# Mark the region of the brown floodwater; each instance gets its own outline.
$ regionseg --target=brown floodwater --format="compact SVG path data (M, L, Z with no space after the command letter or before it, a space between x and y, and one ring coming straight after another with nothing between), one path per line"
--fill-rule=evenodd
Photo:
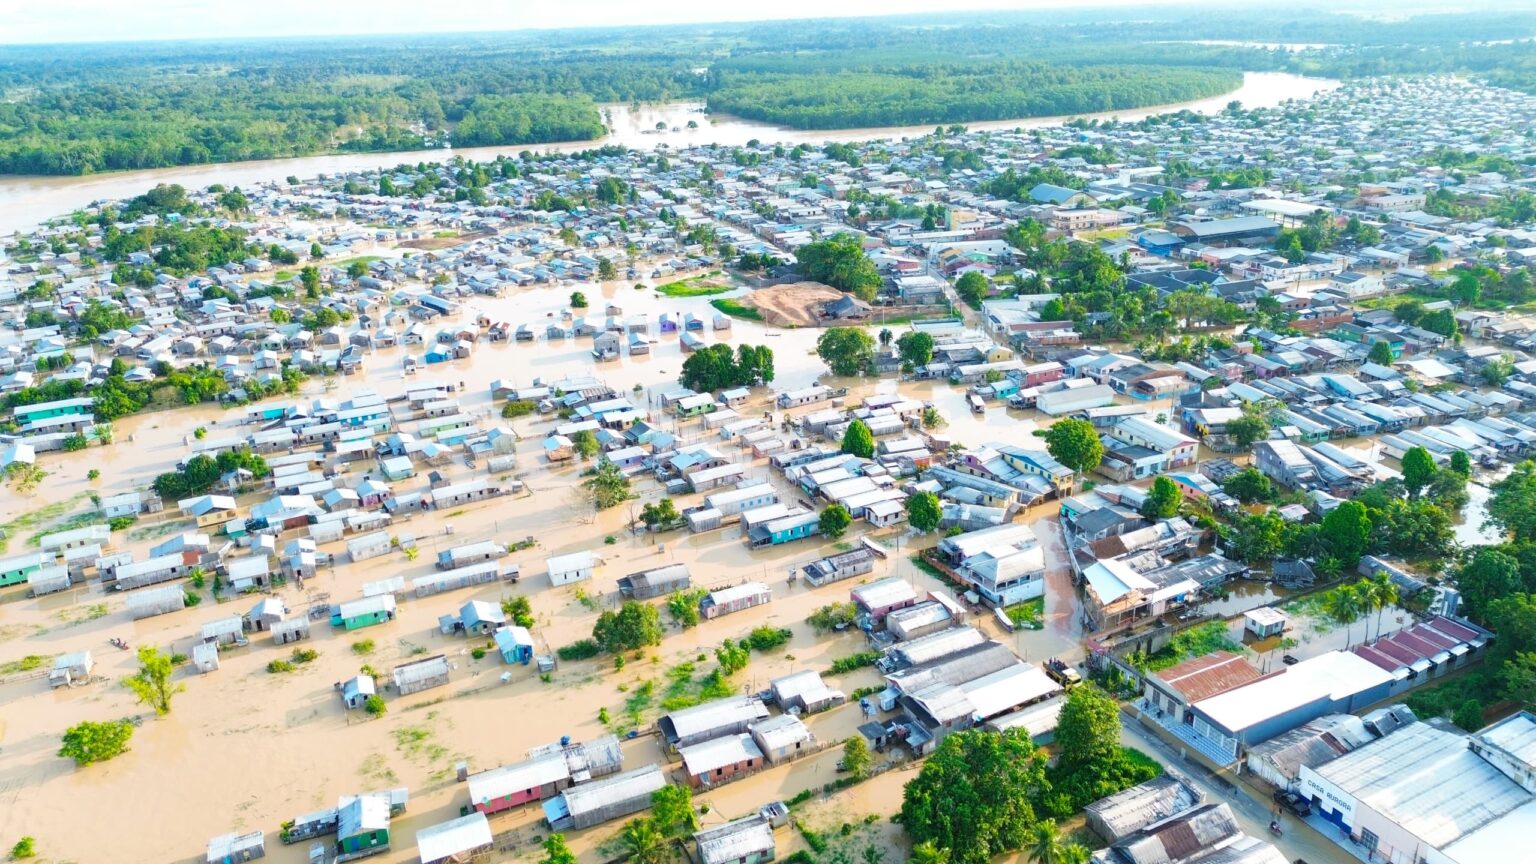
M483 161L528 150L536 152L571 152L612 144L648 150L660 145L676 148L712 144L740 146L753 139L786 144L910 137L931 133L933 127L883 127L836 130L796 130L728 115L705 113L701 102L672 102L638 107L620 103L601 106L610 132L602 139L552 144L325 155L120 172L74 177L34 176L0 176L0 235L22 230L101 200L120 199L138 195L158 183L176 183L189 188L202 188L215 183L244 186L281 181L289 175L306 178L457 157ZM1127 111L1082 115L1087 118L1137 120L1154 114L1186 110L1215 114L1234 98L1248 107L1271 107L1292 99L1302 99L1339 87L1339 81L1271 72L1247 72L1239 89L1217 97ZM1034 128L1063 122L1068 117L1039 117L967 124L972 129ZM655 130L660 122L666 131Z

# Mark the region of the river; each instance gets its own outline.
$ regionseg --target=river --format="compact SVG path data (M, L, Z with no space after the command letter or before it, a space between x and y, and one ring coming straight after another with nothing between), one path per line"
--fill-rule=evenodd
M908 137L929 133L934 126L864 128L841 130L797 130L728 115L704 113L702 101L642 105L637 111L622 103L602 106L610 133L598 140L538 145L517 145L447 150L443 149L379 153L321 155L281 159L200 165L78 176L0 176L0 235L26 229L99 200L121 199L138 195L157 183L176 183L188 188L202 188L215 183L248 186L295 176L304 178L461 156L482 161L530 150L537 152L574 151L612 144L647 150L660 145L683 147L704 144L743 145L754 139L792 144ZM1132 120L1185 109L1214 114L1235 98L1246 107L1272 107L1293 99L1302 99L1339 87L1339 81L1270 72L1247 72L1239 89L1217 97L1133 110L1078 116ZM1063 122L1067 116L968 123L971 129L1033 128ZM659 122L667 131L655 130Z

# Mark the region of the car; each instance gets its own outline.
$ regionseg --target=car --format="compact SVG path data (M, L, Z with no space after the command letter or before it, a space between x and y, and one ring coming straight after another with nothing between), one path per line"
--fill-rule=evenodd
M1277 790L1273 796L1275 801L1297 816L1304 817L1311 815L1311 806L1310 801L1294 792L1286 790Z

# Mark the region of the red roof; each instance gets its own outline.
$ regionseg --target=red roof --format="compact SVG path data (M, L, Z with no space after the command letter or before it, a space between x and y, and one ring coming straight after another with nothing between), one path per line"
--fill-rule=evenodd
M1170 688L1183 696L1188 703L1194 703L1249 683L1263 677L1263 673L1243 658L1229 652L1217 652L1189 660L1157 673L1156 677Z

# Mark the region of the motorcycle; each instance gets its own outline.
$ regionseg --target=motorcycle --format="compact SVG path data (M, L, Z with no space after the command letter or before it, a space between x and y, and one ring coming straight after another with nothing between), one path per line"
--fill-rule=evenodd
M121 650L129 650L130 646L122 639L114 637L109 640L109 643Z
M1278 837L1282 835L1282 830L1279 821L1271 821L1268 827L1270 832L1274 835Z

